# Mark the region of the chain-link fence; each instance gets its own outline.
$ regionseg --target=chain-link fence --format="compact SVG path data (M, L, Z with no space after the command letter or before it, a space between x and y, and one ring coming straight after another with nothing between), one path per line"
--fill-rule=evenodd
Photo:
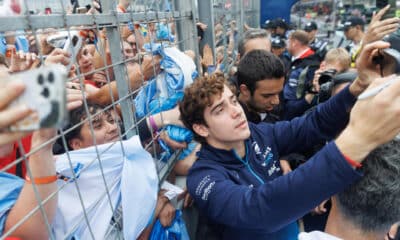
M0 8L1 66L1 83L4 91L9 88L10 79L18 79L26 84L25 91L29 91L26 104L36 113L26 112L36 124L31 130L14 139L5 137L9 130L1 131L0 153L0 239L6 239L10 237L64 239L110 239L146 237L146 232L159 206L160 187L178 161L185 158L193 149L191 143L191 134L180 126L176 103L182 96L183 88L189 84L200 74L199 47L208 42L215 54L214 60L225 72L233 65L236 55L237 38L242 34L244 26L256 27L258 20L257 1L187 1L183 0L167 1L134 1L124 0L116 1L62 0L22 1L4 0ZM55 120L49 121L48 116L32 115L49 108L50 114L63 112L64 104L68 112L65 119L54 128L37 130L38 126L54 126ZM198 30L199 21L209 25L199 45ZM16 108L3 103L2 111ZM180 142L188 142L183 147ZM59 71L59 65L65 66ZM126 224L133 227L125 228Z

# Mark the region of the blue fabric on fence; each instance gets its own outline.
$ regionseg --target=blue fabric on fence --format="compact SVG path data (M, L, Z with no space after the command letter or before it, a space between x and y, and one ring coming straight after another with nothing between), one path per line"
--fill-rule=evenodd
M176 106L177 102L183 98L184 88L193 82L193 80L197 75L196 66L191 58L176 48L165 45L151 43L144 46L147 52L151 52L156 55L161 55L162 59L160 63L161 73L149 81L139 92L134 100L137 118L142 118L148 114L152 114L171 109ZM180 142L184 141L188 143L192 140L192 134L189 130L174 126L167 126L165 129L170 138L176 141ZM161 141L160 144L166 152L162 154L161 160L167 161L171 155L172 150Z
M159 220L157 220L153 227L150 238L150 240L190 240L185 224L182 218L182 213L180 210L176 210L175 217L170 227L164 228L161 224Z
M149 153L142 147L139 136L134 136L121 143L108 143L77 150L58 156L56 163L56 169L61 174L72 181L56 181L60 190L58 194L58 207L55 220L53 224L56 239L64 239L71 231L74 239L91 239L91 235L84 219L84 213L79 201L82 199L95 239L104 239L114 211L118 205L122 204L123 226L124 239L136 239L152 217L156 205L158 188L158 178L153 159ZM111 209L109 200L107 196L103 178L107 183L111 203L114 209ZM78 194L74 181L79 184L80 194ZM80 175L74 180L73 173ZM101 161L97 161L98 153L101 157ZM70 160L74 170L70 169ZM77 164L83 167L76 168Z
M179 142L184 142L189 143L192 141L193 137L193 133L189 130L188 129L177 126L171 125L169 125L162 129L167 132L168 136L173 140ZM162 161L166 162L171 155L172 154L172 150L161 140L159 140L160 145L165 151L166 152L161 159ZM179 154L178 160L182 160L183 159L192 152L196 144L189 144L187 148L184 149L180 155Z
M160 63L161 73L147 82L149 83L141 89L134 101L136 110L136 114L140 119L149 113L154 113L173 108L183 95L184 87L187 86L193 82L193 77L197 77L197 73L195 65L192 59L185 54L174 47L170 47L159 44L145 44L144 48L149 52L151 52L156 55L161 55L162 59Z

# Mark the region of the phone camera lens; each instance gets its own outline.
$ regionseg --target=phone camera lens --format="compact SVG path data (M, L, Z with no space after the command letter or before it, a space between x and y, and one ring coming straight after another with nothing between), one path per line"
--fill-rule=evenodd
M48 75L48 81L51 83L55 82L54 81L54 76L53 72L50 72Z
M41 93L41 95L45 97L46 98L48 98L50 93L48 88L46 86L46 89L45 87Z
M37 81L41 86L44 82L44 78L42 74L39 74L38 79L37 77Z

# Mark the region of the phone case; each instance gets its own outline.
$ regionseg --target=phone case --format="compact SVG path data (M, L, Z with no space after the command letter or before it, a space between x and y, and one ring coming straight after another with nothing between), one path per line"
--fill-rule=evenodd
M8 107L14 107L20 104L24 104L29 107L34 112L26 118L14 124L10 127L10 131L30 131L42 128L57 127L61 127L66 113L66 89L65 85L67 78L67 72L64 66L57 64L47 66L11 75L8 81L14 81L18 80L24 82L26 85L25 91Z

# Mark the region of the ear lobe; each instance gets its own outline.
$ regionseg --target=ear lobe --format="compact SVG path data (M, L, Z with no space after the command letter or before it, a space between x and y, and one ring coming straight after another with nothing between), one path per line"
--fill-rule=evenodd
M70 147L74 150L82 149L81 148L81 143L80 139L76 138L74 138L70 140L69 143Z
M208 137L209 133L208 129L205 125L201 124L193 124L193 126L192 127L194 132L199 135L205 138Z

